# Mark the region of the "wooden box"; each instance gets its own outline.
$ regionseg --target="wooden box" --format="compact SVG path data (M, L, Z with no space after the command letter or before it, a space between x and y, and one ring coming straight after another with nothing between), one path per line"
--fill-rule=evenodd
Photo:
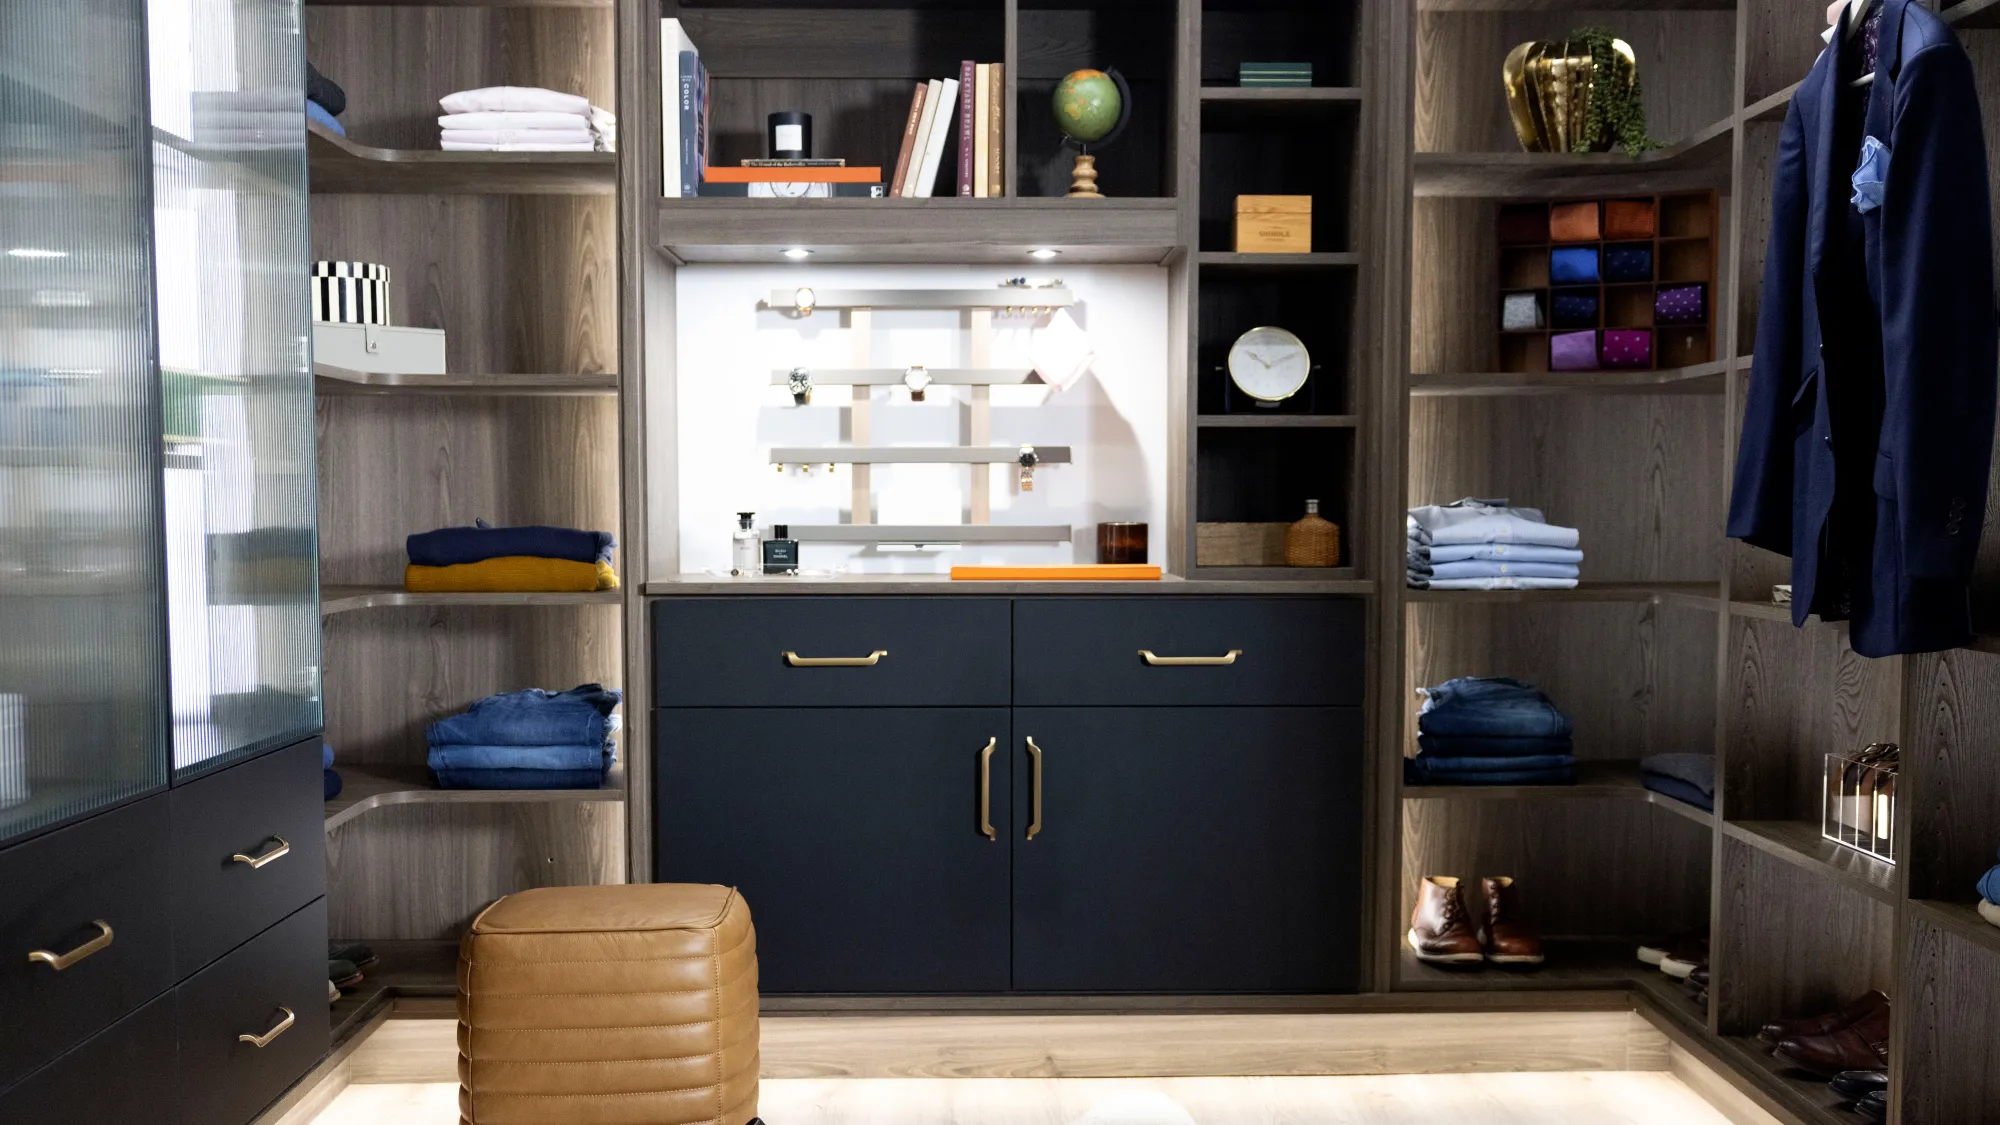
M1281 522L1199 522L1197 526L1196 565L1204 567L1229 566L1285 566L1285 535L1289 525Z
M1239 253L1309 253L1312 249L1312 214L1313 200L1310 195L1238 195L1236 199L1235 251Z

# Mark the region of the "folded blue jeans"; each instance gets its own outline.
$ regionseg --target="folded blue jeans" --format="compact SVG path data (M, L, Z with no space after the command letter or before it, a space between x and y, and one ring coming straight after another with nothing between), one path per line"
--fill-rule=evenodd
M2000 905L2000 866L1995 866L1983 874L1976 885L1983 899Z
M435 771L473 769L606 770L615 760L614 743L603 743L598 745L552 746L478 746L452 745L432 747L428 754L428 765Z
M1566 755L1572 753L1573 743L1570 735L1516 737L1468 735L1441 735L1419 732L1418 743L1423 754L1435 757L1474 757L1511 758L1550 755Z
M1443 735L1478 735L1524 737L1570 735L1574 729L1570 718L1557 710L1545 694L1533 686L1507 678L1464 677L1425 690L1425 701L1418 720L1420 732Z
M1713 797L1696 786L1679 778L1642 770L1642 783L1646 788L1707 811L1713 811Z
M435 772L439 787L447 789L597 789L602 787L605 773L601 770L472 769L450 769Z
M1449 785L1545 785L1574 784L1574 769L1570 767L1540 770L1515 770L1424 775L1416 773L1408 768L1414 761L1410 760L1406 762L1406 781L1412 784Z
M1687 753L1669 753L1649 756L1640 761L1640 768L1646 773L1675 779L1707 795L1712 795L1715 788L1715 756L1711 754Z
M431 747L450 745L489 746L601 746L610 734L609 716L623 698L620 692L592 682L560 693L534 689L490 696L473 703L467 712L441 720L428 727L427 740Z
M1571 754L1548 754L1513 757L1433 756L1425 754L1407 760L1408 766L1415 772L1431 775L1442 775L1507 771L1532 771L1573 767L1575 760Z

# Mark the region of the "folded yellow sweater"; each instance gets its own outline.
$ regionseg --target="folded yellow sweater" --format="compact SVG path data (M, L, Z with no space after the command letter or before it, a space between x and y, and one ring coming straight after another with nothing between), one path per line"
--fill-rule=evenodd
M620 584L610 565L602 560L594 563L526 556L512 556L447 566L406 565L405 590L415 593L479 592L581 592L616 589Z

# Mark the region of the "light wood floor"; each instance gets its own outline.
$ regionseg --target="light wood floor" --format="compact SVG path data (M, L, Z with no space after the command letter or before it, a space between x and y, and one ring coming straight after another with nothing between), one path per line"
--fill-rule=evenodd
M768 1079L762 1085L760 1112L769 1125L1727 1125L1729 1121L1668 1072L1598 1072L1570 1073L1115 1079ZM457 1125L456 1084L358 1084L345 1088L313 1125Z

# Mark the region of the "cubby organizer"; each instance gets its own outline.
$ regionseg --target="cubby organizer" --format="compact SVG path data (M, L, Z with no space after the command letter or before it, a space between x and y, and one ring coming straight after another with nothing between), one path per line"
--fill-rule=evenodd
M991 290L916 289L819 291L809 288L773 291L764 304L769 308L808 316L819 309L847 311L854 368L811 370L811 385L851 387L849 447L773 447L768 459L782 471L786 465L847 464L852 477L850 524L790 525L791 535L802 541L930 545L968 542L1060 544L1071 540L1069 525L995 525L991 524L992 465L1020 465L1027 456L1033 468L1071 463L1069 446L996 446L991 439L991 387L1027 383L1033 372L991 366L994 317L1039 314L1075 305L1074 295L1065 288L1002 287ZM872 387L899 384L914 370L922 370L930 385L968 387L969 424L965 442L956 446L872 447ZM873 464L965 464L971 468L967 523L959 525L878 525L873 522L872 469ZM969 313L971 367L945 369L868 367L873 348L873 312L878 309L961 310ZM792 370L771 371L773 385L789 385Z

